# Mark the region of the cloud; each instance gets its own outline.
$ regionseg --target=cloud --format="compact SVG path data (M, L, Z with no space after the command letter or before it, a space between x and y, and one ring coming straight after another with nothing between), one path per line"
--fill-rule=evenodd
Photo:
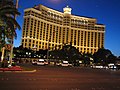
M62 0L48 0L54 3L58 3Z

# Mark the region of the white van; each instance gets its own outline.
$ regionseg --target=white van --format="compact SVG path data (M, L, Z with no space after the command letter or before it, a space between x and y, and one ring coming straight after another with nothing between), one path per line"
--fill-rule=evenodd
M40 59L37 61L37 65L45 65L45 60L44 59Z

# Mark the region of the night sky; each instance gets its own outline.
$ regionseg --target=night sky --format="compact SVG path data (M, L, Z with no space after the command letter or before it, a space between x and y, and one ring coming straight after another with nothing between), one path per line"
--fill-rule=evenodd
M61 12L63 12L63 8L67 6L68 4L72 9L72 14L80 16L92 17L97 19L97 23L102 24L104 24L106 26L105 39L105 48L111 50L114 55L119 56L120 56L120 24L120 0L19 0L19 12L21 12L21 15L17 17L17 20L21 27L22 28L23 23L24 9L33 7L33 6L37 5L42 4L50 8L57 10ZM21 42L22 32L22 30L18 31L17 29L17 38L14 42L14 46L16 47L20 46Z

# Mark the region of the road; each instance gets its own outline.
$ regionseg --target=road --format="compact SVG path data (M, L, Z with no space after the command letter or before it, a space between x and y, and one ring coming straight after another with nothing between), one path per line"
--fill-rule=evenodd
M62 67L44 66L38 66L26 65L31 68L37 69L37 72L31 73L23 73L9 72L9 73L4 72L0 72L0 90L120 90L120 71L100 70L100 69L81 68L75 67Z

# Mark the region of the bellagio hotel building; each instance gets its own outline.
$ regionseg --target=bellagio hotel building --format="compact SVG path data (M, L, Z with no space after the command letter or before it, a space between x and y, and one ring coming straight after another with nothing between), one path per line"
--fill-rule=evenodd
M67 5L64 9L63 7L63 13L47 7L42 5L37 5L39 6L35 6L32 8L28 8L24 10L24 21L22 33L22 40L21 45L22 43L23 47L34 49L32 48L36 48L35 50L39 51L39 49L43 49L43 50L47 49L51 50L58 49L62 49L63 45L67 45L72 44L72 46L76 47L80 52L85 53L92 53L92 54L98 50L100 48L104 47L104 39L105 29L105 25L101 24L97 24L97 20L94 18L85 17L81 16L72 15L71 13L72 9L68 6Z

